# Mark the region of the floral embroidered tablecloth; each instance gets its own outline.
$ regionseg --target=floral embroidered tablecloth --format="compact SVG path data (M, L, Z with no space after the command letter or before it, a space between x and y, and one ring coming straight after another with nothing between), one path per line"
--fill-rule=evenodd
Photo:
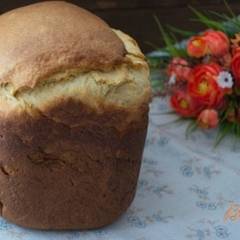
M213 148L216 132L206 132L196 131L186 139L185 133L186 122L176 122L176 116L169 113L167 99L155 98L151 105L150 122L138 187L135 199L128 211L117 222L110 226L99 230L91 231L83 231L53 232L29 230L21 228L0 219L0 240L189 240L217 240L221 239L240 240L240 145L230 138L225 140L218 148Z

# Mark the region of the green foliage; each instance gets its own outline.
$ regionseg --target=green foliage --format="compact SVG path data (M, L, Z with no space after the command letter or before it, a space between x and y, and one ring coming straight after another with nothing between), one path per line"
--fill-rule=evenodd
M169 25L167 25L168 30L171 32L176 33L174 34L179 34L181 36L187 38L189 38L197 33L194 32L192 31L183 30L173 26Z
M225 28L225 33L231 37L232 37L238 32L240 32L240 21L238 17L231 18L225 14L220 14L214 11L209 11L210 14L218 18L219 20L224 21L223 24L224 30Z
M219 129L215 142L214 147L216 148L223 140L226 136L231 136L235 137L239 142L240 138L240 123L236 122L232 123L232 122L225 121L220 124Z
M193 13L195 17L191 20L195 21L200 22L208 28L225 32L228 36L232 37L236 33L240 32L240 18L236 16L229 5L226 0L223 0L223 2L226 7L228 14L221 14L217 12L213 11L202 12L198 10L191 6L188 7ZM169 54L171 58L174 57L182 57L186 58L188 57L187 53L186 48L178 44L177 35L185 38L189 38L197 33L187 30L183 30L176 27L167 24L164 28L155 14L154 17L155 20L165 44L165 48L161 49L155 45L151 43L147 42L147 44L153 47L153 49L158 50L165 51Z
M191 19L194 21L197 21L204 24L205 25L209 28L225 32L225 28L224 28L223 24L218 21L212 19L206 15L201 12L190 6L189 7L192 12L193 12L196 17L196 18Z
M193 132L197 130L198 126L197 121L195 119L191 119L186 129L185 136L186 134L186 138L188 138Z
M168 65L171 58L171 56L166 52L164 53L163 51L163 53L160 57L158 56L148 56L147 58L149 66L154 69L165 69Z
M197 21L212 29L222 31L226 33L229 37L231 37L235 34L240 31L240 20L234 13L229 5L226 0L223 0L224 5L226 6L226 10L228 11L228 14L224 14L213 11L207 11L208 15L205 13L203 13L190 6L189 8L190 8L196 17L196 18L192 20Z
M236 15L235 14L228 3L227 0L223 0L223 2L225 6L232 18L236 18Z
M176 37L173 32L167 33L164 28L161 24L157 16L154 16L154 18L156 22L162 36L166 46L165 49L170 55L170 56L175 57L187 57L186 49L182 48L177 46L177 41Z
M214 147L216 148L228 134L230 134L232 130L232 124L228 123L230 122L225 121L224 122L220 124L219 130L215 141Z

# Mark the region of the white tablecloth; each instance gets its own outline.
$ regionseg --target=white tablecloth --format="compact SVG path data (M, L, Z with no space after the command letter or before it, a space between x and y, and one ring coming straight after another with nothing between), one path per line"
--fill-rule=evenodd
M161 100L156 98L153 102L151 108L149 129L143 158L143 162L136 197L128 211L114 224L100 230L90 231L48 232L23 229L0 219L0 240L189 240L217 240L221 239L240 240L240 218L235 221L228 220L224 222L224 216L231 203L240 204L240 145L228 138L216 150L214 146L214 138L216 133L212 131L205 132L195 131L187 140L185 136L186 123L174 122L176 116L166 113L169 111L166 98Z

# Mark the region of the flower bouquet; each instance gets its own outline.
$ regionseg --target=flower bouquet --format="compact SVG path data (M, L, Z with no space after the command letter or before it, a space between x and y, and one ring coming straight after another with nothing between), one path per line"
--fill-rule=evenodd
M187 129L195 130L198 127L205 129L216 128L220 129L216 144L220 143L224 136L231 133L240 138L240 33L240 22L238 17L234 15L228 5L226 5L233 16L221 15L214 12L214 16L225 18L226 22L222 23L218 20L214 20L200 12L192 8L198 20L207 25L207 29L199 34L189 34L190 36L184 44L176 44L172 37L173 33L169 34L156 19L167 46L165 50L169 53L166 70L168 78L167 85L167 91L170 96L170 104L172 108L180 117L191 119L191 123ZM176 32L185 34L190 32L183 31L172 28Z

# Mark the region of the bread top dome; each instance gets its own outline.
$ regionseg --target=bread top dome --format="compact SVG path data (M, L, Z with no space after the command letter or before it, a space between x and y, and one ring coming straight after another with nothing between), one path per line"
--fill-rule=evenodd
M120 31L112 29L102 20L90 13L74 5L61 1L47 1L14 10L0 16L0 116L25 112L32 114L37 111L47 112L55 106L70 100L79 101L102 113L106 107L123 108L133 113L138 112L140 106L148 104L151 97L151 89L149 79L149 69L144 57L134 39Z
M125 50L124 45L121 41L105 22L96 16L87 11L72 4L62 1L46 1L35 4L13 10L0 16L0 83L6 82L12 83L16 89L23 87L33 87L40 81L52 74L70 68L81 68L85 70L91 70L96 69L100 70L112 68L113 66L122 62L125 54Z

